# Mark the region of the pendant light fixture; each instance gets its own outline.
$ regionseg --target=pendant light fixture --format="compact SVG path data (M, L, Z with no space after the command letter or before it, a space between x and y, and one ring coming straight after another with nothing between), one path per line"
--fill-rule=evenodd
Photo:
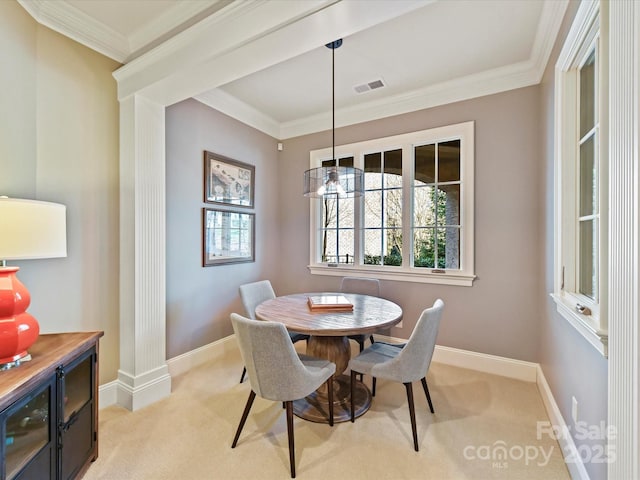
M335 49L339 48L342 44L342 38L325 45L332 50L332 161L333 165L314 168L305 171L304 176L304 195L308 197L321 198L331 196L341 198L349 198L363 195L364 189L364 172L360 169L348 166L340 166L335 154Z

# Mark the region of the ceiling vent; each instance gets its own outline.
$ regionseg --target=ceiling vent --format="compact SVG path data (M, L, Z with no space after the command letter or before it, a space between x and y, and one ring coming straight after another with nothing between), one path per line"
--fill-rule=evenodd
M386 86L382 79L378 79L359 85L354 86L355 93L361 94L373 90L381 88Z

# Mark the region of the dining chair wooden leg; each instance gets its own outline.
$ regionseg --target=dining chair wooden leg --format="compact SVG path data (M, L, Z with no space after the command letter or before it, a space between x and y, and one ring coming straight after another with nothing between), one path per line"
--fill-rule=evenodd
M376 389L376 377L372 377L372 396L375 397Z
M412 387L412 383L409 382L404 384L406 388L407 396L407 400L409 405L409 409L412 428L413 437L414 445L415 452L419 451L418 445L416 424L414 403Z
M232 448L235 448L236 445L242 430L247 418L253 402L257 394L252 390L249 395L242 417L232 444Z
M294 441L293 418L293 401L287 401L286 404L287 429L288 433L289 453L290 460L291 478L295 478L295 452Z
M428 402L431 413L434 413L434 409L432 403L425 376L421 380L424 391Z
M243 383L246 372L246 367L243 367L242 375L241 376L240 383Z
M329 423L332 428L334 421L334 407L333 403L334 395L333 389L334 391L333 382L334 376L332 375L327 381L328 398L329 406Z
M350 385L350 400L351 420L352 424L355 420L354 400L355 394L355 390L356 372L353 370L351 370Z

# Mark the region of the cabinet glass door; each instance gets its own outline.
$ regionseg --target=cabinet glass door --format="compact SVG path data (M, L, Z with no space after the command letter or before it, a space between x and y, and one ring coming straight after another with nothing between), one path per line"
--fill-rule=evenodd
M51 427L51 402L52 390L49 383L45 388L39 391L34 395L30 395L8 411L5 423L5 475L8 480L12 479L41 451L50 443Z
M90 400L92 395L92 357L88 356L78 364L65 372L64 381L63 416L63 420L65 424L70 420L71 416L78 413Z
M92 349L68 365L62 367L59 377L60 399L60 407L59 438L61 449L58 458L58 480L65 480L75 479L88 458L94 455L96 447L96 429L94 415L94 401L93 394L95 386L94 372L95 364L95 350Z

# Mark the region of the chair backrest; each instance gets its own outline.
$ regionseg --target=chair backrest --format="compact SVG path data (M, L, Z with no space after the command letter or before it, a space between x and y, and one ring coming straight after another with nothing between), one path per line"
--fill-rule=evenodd
M404 383L418 380L424 377L430 365L434 350L441 319L444 307L444 303L441 299L437 299L432 306L424 310L421 314L412 333L405 346L394 360L390 362L396 364L394 369L399 376L398 380Z
M343 277L340 290L345 293L354 293L380 297L380 283L377 279L354 277Z
M324 380L318 381L316 377L309 374L294 348L293 344L285 327L282 323L253 320L232 312L231 321L250 382L252 390L258 395L269 400L282 401L297 400L309 394L322 384Z
M275 293L269 280L265 280L242 285L239 288L240 296L247 315L250 319L256 319L255 314L256 307L261 303L265 301L276 297Z

